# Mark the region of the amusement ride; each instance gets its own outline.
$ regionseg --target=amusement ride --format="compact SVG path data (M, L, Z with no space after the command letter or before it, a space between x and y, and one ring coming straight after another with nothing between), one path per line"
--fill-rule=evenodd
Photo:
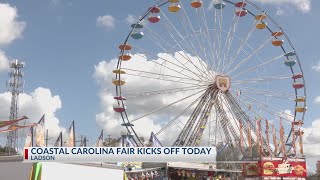
M217 156L213 161L222 162L221 167L233 169L242 169L235 162L265 157L276 158L303 158L302 131L301 127L303 123L306 109L306 87L300 60L287 34L269 14L249 0L182 0L164 0L146 8L145 12L130 27L130 31L119 46L119 55L112 82L115 87L114 104L113 108L122 120L122 125L134 146L147 146L140 137L141 132L136 129L148 131L159 140L158 145L179 147L186 146L216 146ZM153 122L154 127L139 127L138 121L148 120Z

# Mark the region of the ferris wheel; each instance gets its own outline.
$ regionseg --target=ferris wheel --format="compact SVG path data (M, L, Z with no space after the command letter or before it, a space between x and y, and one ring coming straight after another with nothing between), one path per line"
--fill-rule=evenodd
M122 125L127 131L136 146L145 146L141 139L141 134L152 133L166 146L194 146L207 145L216 147L218 155L222 153L225 159L231 159L240 154L244 157L261 156L296 156L303 154L301 126L303 122L306 109L306 89L300 60L291 42L283 30L268 14L249 0L195 0L189 1L169 0L159 2L151 7L147 7L145 12L130 28L130 32L119 47L120 51L112 82L116 89L113 108L122 120ZM147 127L137 122L143 120L152 122L153 126Z

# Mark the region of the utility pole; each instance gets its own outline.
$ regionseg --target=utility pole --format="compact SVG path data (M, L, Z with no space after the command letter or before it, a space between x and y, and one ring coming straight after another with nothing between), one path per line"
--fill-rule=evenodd
M16 59L10 62L9 65L11 69L9 73L9 79L7 82L7 86L8 90L11 94L12 95L11 100L10 113L9 120L13 120L17 119L18 115L19 99L19 94L23 92L23 88L24 84L22 78L23 78L23 74L22 70L24 67L24 63ZM10 151L14 150L16 151L18 144L18 138L17 140L18 134L18 130L14 130L16 131L12 131L8 132L7 136L7 140L8 156L13 155L16 153Z

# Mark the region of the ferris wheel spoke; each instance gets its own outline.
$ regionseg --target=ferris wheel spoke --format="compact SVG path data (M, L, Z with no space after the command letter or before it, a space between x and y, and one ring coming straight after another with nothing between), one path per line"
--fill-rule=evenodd
M195 50L193 44L192 45L191 43L192 47L190 47L181 34L173 24L167 17L164 13L162 13L166 20L167 20L168 24L168 25L164 27L170 28L171 27L177 34L186 44L186 45L192 52L196 54L196 58L198 61L201 67L201 69L196 66L189 57L188 59L187 57L187 61L193 65L200 73L200 74L203 73L207 75L210 73L203 63L204 62L200 59L198 58L200 57L196 51ZM181 49L183 50L182 46L179 43L173 35L168 31L169 35L175 42L180 48ZM193 29L191 30L194 31ZM194 34L195 36L195 34L193 31ZM185 50L184 51L185 53Z
M191 45L192 50L191 50L196 56L196 58L200 64L201 69L197 67L197 65L193 62L192 61L189 57L185 52L186 51L183 51L184 55L182 55L179 51L178 53L186 59L184 56L188 57L187 60L188 63L190 63L200 71L202 72L199 72L207 75L205 76L209 76L213 77L212 73L210 72L208 68L209 68L209 64L208 63L207 58L204 58L206 62L204 62L204 61L199 58L201 58L197 51L196 51L193 43L190 43ZM185 39L188 37L193 37L189 35L185 37L183 37L183 41L187 42L186 41ZM176 44L181 48L182 48L177 42ZM174 38L172 34L171 36L173 38Z
M274 98L289 100L293 100L291 101L295 100L294 98L290 97L286 97L278 95L273 95L269 93L259 92L255 92L243 90L241 90L241 95L242 93L249 94L258 95ZM236 95L236 94L240 93L240 91L229 89L231 91Z
M216 128L217 126L216 130L215 137L216 144L218 140L217 136L219 136L220 141L223 142L222 130L223 128L219 120L218 121L219 117L219 115L220 114L216 113ZM225 139L224 138L225 142L227 142L227 139ZM215 145L217 146L217 144Z
M251 104L247 102L240 99L241 98L236 98L238 102L242 103L246 107L251 107L247 109L254 113L256 117L250 117L249 114L244 112L241 107L240 112L241 112L247 116L251 118L249 119L263 119L261 114L256 112L251 106ZM267 134L268 130L266 130L266 128L260 124L262 142L261 140L261 146L271 150L270 142L269 141L267 137ZM235 99L233 95L232 97L230 93L229 95L229 101L231 97L231 99ZM255 136L257 133L257 129L255 128L253 128L254 133L256 133ZM271 153L275 155L276 154L272 151L268 153ZM234 102L239 105L235 100ZM279 133L279 130L278 131ZM263 133L264 132L266 133ZM254 142L254 139L253 140Z
M205 79L206 77L202 74L204 74L203 71L202 71L195 65L187 54L185 54L185 51L176 39L170 34L169 35L176 43L179 47L184 52L184 56L180 51L175 52L178 53L184 59L188 62L192 64L194 68L198 71L197 73L189 68L183 63L178 59L172 55L171 54L166 48L164 48L162 44L167 44L170 48L171 49L175 49L174 46L173 46L166 41L164 39L163 42L158 43L153 40L149 36L149 40L150 39L157 45L174 59L181 64L184 68L184 69L188 69L191 72L197 76L201 79ZM152 29L146 28L150 31L157 37L161 39L161 37L156 33L151 30Z
M202 72L198 71L200 74L199 74L189 68L185 65L185 63L180 62L180 60L178 59L169 52L168 52L166 48L162 47L163 46L158 43L154 42L156 44L169 55L183 66L184 67L180 67L182 66L176 64L171 61L165 60L165 61L175 65L176 66L180 68L182 68L185 70L189 70L187 71L190 72L198 77L200 78L198 79L203 79L206 77L202 75L201 74L201 73ZM180 55L186 60L187 60L187 62L191 61L190 58L188 58L183 55L179 52L176 52ZM144 52L147 52L145 49ZM156 55L153 54L153 55L157 57ZM148 54L152 54L150 53L148 52ZM141 48L138 49L142 50ZM162 59L163 59L165 58L160 58ZM158 57L159 58L161 57Z
M210 63L207 61L210 60L211 60L211 68L208 69L214 69L215 67L215 41L212 41L209 30L208 25L207 17L206 16L205 9L203 8L200 9L202 10L197 11L198 17L203 20L202 21L204 26L205 32L201 33L203 34L202 38L203 42L205 42L208 44L202 43L206 46L208 46L208 48L207 48L209 52L208 55L210 57L206 58L206 60L209 67ZM213 18L214 20L215 22L215 18ZM202 30L202 29L203 28L199 29ZM213 38L215 38L214 35ZM206 39L207 41L204 40Z
M206 68L209 73L210 71L210 65L208 59L210 59L209 55L211 54L207 55L206 51L207 53L207 49L208 48L204 47L204 52L205 50L204 57L204 58L206 62L207 67ZM199 33L201 36L201 38L202 44L206 44L205 39L204 41L205 36L205 32L206 33L205 31L204 33L202 28L200 28ZM213 79L213 76L211 72L210 74Z
M248 134L248 130L246 128L246 121L242 119L242 117L236 112L234 108L228 100L228 98L225 102L224 100L224 104L227 108L231 114L233 121L234 119L234 124L236 125L236 129L240 130L239 131L239 136L240 136L238 140L239 140L239 145L240 149L242 149L241 145L248 147L248 146L244 140L243 137L244 139L243 135L241 138L241 134L245 133L246 137ZM243 127L244 126L245 129L241 128L240 125L241 123ZM241 150L242 154L243 153L245 152ZM242 143L243 141L243 145ZM245 155L244 153L243 155Z
M237 69L243 64L247 62L253 57L253 55L257 54L263 47L271 41L273 37L270 37L270 38L266 40L257 48L248 56L239 61L240 62L236 65L235 66L235 67L227 72L227 74L230 74Z
M178 80L174 80L166 79L159 77L154 77L145 75L141 75L126 73L126 75L140 77L148 79L152 79L157 80L163 82L168 81L166 82L171 82L183 84L192 85L202 85L204 84L200 82L196 83L190 83L190 81L182 81L182 79Z
M286 75L273 76L267 77L262 77L250 79L240 80L233 80L233 84L243 84L250 83L263 82L267 81L267 82L271 81L276 80L291 79L292 78L292 74L290 75L286 74Z
M187 32L185 25L186 26L183 22L183 20L181 20L182 22L182 26L184 27L186 35L182 37L181 35L181 41L184 41L187 47L187 48L191 50L191 52L195 54L198 61L200 63L201 71L209 74L208 67L207 69L206 65L208 65L207 59L200 56L201 54L205 54L204 53L198 52L195 47L194 42L192 42L194 38L192 38L198 34L194 35L195 33L194 31L193 34L188 34L188 30ZM206 62L206 63L204 66L204 61L200 59L200 58L204 59ZM171 37L174 38L174 37L171 33ZM182 19L181 16L180 19ZM187 41L188 39L189 41L189 42ZM177 45L179 45L178 43Z
M252 71L264 66L281 58L285 55L282 55L284 54L280 55L269 60L265 61L265 62L253 67L250 67L250 68L240 72L237 74L231 77L234 79L241 75L245 74Z
M284 111L277 108L273 106L267 104L261 101L247 95L242 95L245 97L254 101L255 102L260 104L263 105L263 108L260 109L263 110L267 112L266 109L271 109L277 113L273 113L272 111L267 111L271 113L272 113L272 114L282 118L287 121L291 123L293 121L284 117L281 116L287 116L294 119L296 118L292 115L285 112Z
M200 48L202 50L202 54L206 56L205 57L207 56L204 45L200 41L197 34L196 35L194 27L190 20L189 16L186 12L184 6L183 8L183 4L181 4L182 10L184 14L183 18L184 17L185 17L188 23L188 27L190 28L187 28L191 30L193 35L191 36L194 36L197 42L197 44ZM207 65L207 67L203 65L202 61L199 60L201 59L198 59L200 64L202 68L208 72L209 72L208 67L210 65ZM194 47L193 43L191 43L192 47L193 47L194 53L198 53L197 52ZM198 55L196 55L199 57L202 57ZM184 29L188 30L186 28ZM185 27L187 26L183 26Z
M159 57L156 55L149 52L138 47L137 48L143 51L144 53L152 55L156 57L157 57L162 60L166 63L173 65L178 68L180 68L183 70L179 71L174 69L168 66L164 66L163 63L159 63L155 61L152 60L148 62L152 62L165 68L166 69L168 69L176 73L178 73L189 78L193 78L187 75L182 73L184 70L184 72L188 72L194 75L200 79L202 80L205 78L201 75L196 73L188 68L184 65L182 63L182 66L178 65L174 63L173 62L161 57ZM148 60L147 58L141 55L137 54L139 56L143 58L146 58ZM171 57L175 59L179 62L175 57L170 54Z
M179 119L183 114L184 114L194 105L205 95L203 94L195 100L189 105L179 114L177 115L173 118L159 130L156 134L156 136L160 135L163 131L169 127L170 127L171 124L174 123L178 126L181 131L182 129L181 127L177 125L176 120L179 120L180 123L183 124Z
M210 59L209 54L210 56L210 52L208 55L207 52L207 48L205 38L207 38L206 33L205 31L204 33L202 26L200 26L198 32L198 34L196 31L197 36L200 36L202 48L203 53L202 53L204 57L201 59L205 59L207 66L207 71L209 71L210 67L210 65L208 59ZM199 21L199 23L202 19L199 14L199 12L200 11L196 10L197 17L198 17ZM204 25L205 27L205 22L202 21ZM201 9L203 9L202 7ZM205 30L206 32L206 29Z
M258 108L256 109L261 110L261 108L256 105L255 104L242 99L238 97L233 96L230 92L228 95L229 97L228 102L229 100L229 103L233 104L238 107L238 111L242 113L241 114L246 116L250 118L248 119L263 119L263 115L260 115L262 114L255 111L254 112L254 108ZM256 117L248 115L251 113L248 113L249 111L256 115L254 116ZM244 109L243 106L239 104L239 102L244 105ZM247 109L246 111L244 110Z
M150 54L163 60L164 60L169 63L183 69L184 70L188 70L186 71L190 72L196 76L200 79L205 79L205 76L202 75L200 71L200 74L199 74L193 70L192 70L189 68L183 63L174 56L165 48L164 48L162 44L167 44L171 47L169 48L174 49L169 43L165 41L162 43L158 43L153 40L148 35L149 39L150 39L163 50L174 59L181 65L178 65L174 63L171 61L167 60L147 51L139 47L137 48L141 50L145 53ZM178 51L177 53L182 56L185 60L190 61L190 58L187 58L184 56ZM153 32L153 33L157 35L154 35L160 38L160 36ZM152 31L151 28L150 31Z
M220 135L219 133L221 140L223 135L224 138L225 136L225 142L229 142L230 144L231 139L231 135L230 135L228 130L226 124L221 122L224 117L217 111L218 117L217 115L217 120L220 125Z
M213 60L212 64L213 62L212 70L216 70L217 69L218 59L218 51L216 46L218 46L216 42L217 42L217 38L216 34L217 28L217 13L215 9L214 11L214 18L212 18L213 20L213 24L214 28L210 31L212 31L213 44L213 48L212 46L211 50L213 54Z
M280 91L275 92L268 89L268 90L258 88L254 88L245 86L233 85L236 86L241 92L244 89L250 91L261 92L263 93L272 95L277 96L281 96L290 98L291 96L291 98L296 96L295 94L291 94L283 92L278 92ZM234 88L233 90L235 90Z
M200 91L199 91L190 95L187 96L171 103L170 103L167 105L157 109L145 114L146 115L141 116L130 121L131 123L141 119L152 114L162 110L169 107L173 105L181 102L202 92L206 90L202 90Z
M238 101L238 102L242 103L245 107L249 108L250 110L256 117L261 118L262 118L262 117L261 113L259 113L253 109L261 110L262 109L258 107L250 102L243 100L239 98L235 97ZM269 111L266 113L269 113L274 116L280 118L278 115L271 113ZM276 132L280 132L280 130L279 130L275 127Z
M217 93L218 92L210 93L210 90L206 90L206 91L193 111L183 128L175 142L173 146L198 146L202 138L203 132L204 129L207 123L207 121L211 111L211 109L213 106L213 101L212 101L215 97Z
M227 118L229 123L227 123L227 126L229 130L230 131L233 138L233 142L235 143L235 142L239 141L240 138L239 137L234 127L234 123L231 122L229 116L230 118L230 113L228 117L228 112L229 112L233 113L230 110L231 109L228 109L228 107L225 101L226 101L224 97L222 96L219 97L221 105L226 114L226 118ZM233 117L231 119L235 120L233 118ZM237 125L236 121L235 124ZM228 110L230 111L225 111Z
M234 56L230 56L230 60L231 59L227 65L227 66L224 67L222 71L224 72L229 70L227 69L229 69L231 64L236 60L239 54L243 49L245 45L249 46L247 43L247 42L251 37L251 36L255 30L256 29L255 26L257 21L256 20L252 23L251 27L248 32L246 36L245 37L247 38L243 39L245 40L241 39L241 43L239 47L236 51Z
M156 32L154 31L150 28L146 26L146 30L148 30L148 36L145 36L149 39L161 49L167 52L170 52L167 48L171 49L169 50L173 49L171 45L163 38ZM150 32L150 36L149 34Z
M233 25L234 26L230 25L230 29L227 36L224 47L223 54L223 65L221 69L221 72L223 72L224 67L225 69L227 58L228 58L228 54L229 54L232 43L233 41L235 31L236 33L237 28L240 18L238 15L237 17L235 13L234 13L233 21Z
M145 76L150 75L152 77L151 74L152 75L156 76L152 78L154 78L159 79L170 78L182 80L188 80L194 82L202 82L202 81L192 78L188 78L184 77L176 76L163 73L158 73L146 71L139 70L127 68L122 68L123 70L127 70L126 73L126 74L133 75L137 75L139 76L145 74ZM132 73L138 73L136 74L130 74Z
M215 104L216 112L218 113L219 123L221 124L223 132L225 136L228 143L232 142L232 139L229 131L228 124L228 120L227 115L224 109L221 104L220 99L218 98L216 103Z
M252 24L251 27L248 32L244 41L242 39L241 44L235 54L234 58L231 58L230 62L229 63L226 68L226 70L227 72L230 66L234 61L235 60L236 60L240 52L243 48L245 45L249 46L247 43L247 42L251 37L253 33L256 29L256 25L259 21L256 19L255 19ZM262 18L262 16L261 16L259 20L263 19ZM254 50L251 47L249 48L252 50ZM264 12L263 14L265 14Z
M240 107L237 103L233 102L228 99L228 104L230 104L230 107L228 108L232 108L232 111L230 112L233 112L238 115L233 115L238 118L240 124L240 120L241 121L243 126L246 128L244 128L244 132L247 138L248 137L249 137L249 133L254 132L255 134L256 130L255 125L256 125L253 121L254 118L251 118L249 114L247 114L244 110L243 112L243 108L240 108ZM257 142L256 139L255 140L253 136L251 136L251 143L255 144ZM244 139L244 137L241 138L243 138L242 140L243 142L238 143L241 144L245 146L246 142ZM243 149L244 156L247 155L248 152L247 152ZM251 145L251 144L247 144L249 145L246 147L250 147ZM249 140L247 139L248 141L248 143L249 143Z
M152 91L141 91L137 93L132 93L124 94L125 97L130 98L134 98L144 96L142 97L148 96L164 94L176 93L181 92L197 90L206 88L207 86L208 85L204 85L202 86L191 86L175 88L165 89L158 90Z
M201 8L202 12L202 16L203 15L201 19L202 19L206 29L206 32L203 34L207 35L205 37L207 40L209 47L209 52L214 52L212 47L213 41L212 42L211 37L209 31L207 19L206 14L204 8ZM209 67L210 67L210 64L208 61L209 59L213 60L211 61L212 65L211 66L214 67L214 53L208 53L210 57L211 58L206 59L207 65ZM211 69L212 69L212 68L208 68Z
M245 125L250 126L253 131L255 130L255 125L252 121L253 118L249 117L251 116L243 109L245 109L248 107L244 108L235 100L235 98L229 93L227 93L226 98L229 105L232 106L232 110L237 113L236 117L239 117L243 124L247 124ZM248 108L249 110L249 107Z
M229 143L226 137L224 135L223 137L223 132L220 130L223 129L223 126L222 126L220 121L217 121L219 125L219 135L218 133L220 140L222 142L216 145L217 151L217 161L228 161L229 159L229 157L227 157L227 153L225 153L226 148L229 144Z
M221 101L226 112L227 114L228 112L228 117L232 117L227 119L229 119L229 121L228 125L232 135L233 135L234 143L237 144L240 140L240 132L239 123L240 123L239 119L236 119L237 116L234 115L234 107L231 107L227 99L225 94L221 97L223 97L223 100ZM239 133L237 133L235 129L238 129L239 131ZM231 122L230 119L233 119L234 121L235 122Z
M223 10L222 8L219 14L220 14L220 15L218 19L219 21L218 20L219 24L218 22L219 27L217 28L219 28L219 32L217 32L218 42L218 57L217 60L218 58L217 70L216 68L217 73L222 73L220 72L219 72L221 60L222 59L221 57L221 53L222 37L222 25L223 21L222 23L223 19L222 17L223 11Z

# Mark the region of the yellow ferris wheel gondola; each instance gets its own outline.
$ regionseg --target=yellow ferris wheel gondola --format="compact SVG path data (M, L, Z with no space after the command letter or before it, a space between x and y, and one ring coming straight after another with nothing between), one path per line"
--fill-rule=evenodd
M121 79L113 79L112 82L115 86L121 86L125 84L126 83L125 80Z

